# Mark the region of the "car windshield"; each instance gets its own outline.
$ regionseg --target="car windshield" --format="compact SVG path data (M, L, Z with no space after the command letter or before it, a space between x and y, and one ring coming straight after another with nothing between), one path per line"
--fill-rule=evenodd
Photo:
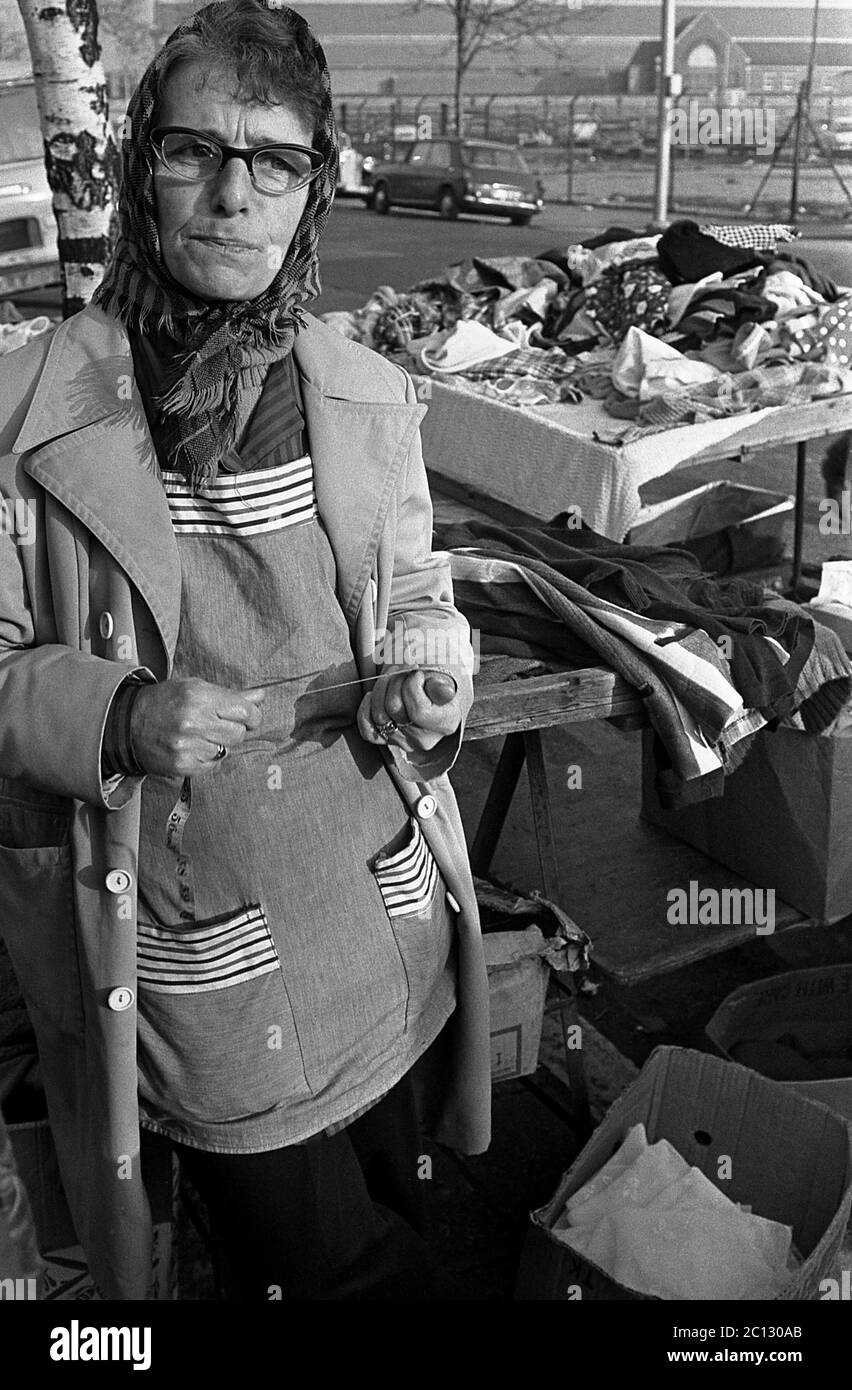
M466 145L465 150L467 162L474 168L485 169L511 170L518 173L529 174L529 167L523 157L518 151L508 147L497 147L482 145Z
M0 165L20 161L44 158L44 149L34 86L0 88Z

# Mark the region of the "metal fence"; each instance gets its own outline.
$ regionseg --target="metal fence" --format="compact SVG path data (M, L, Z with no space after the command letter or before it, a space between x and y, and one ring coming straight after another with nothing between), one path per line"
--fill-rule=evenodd
M464 131L467 136L516 143L567 146L580 127L592 125L633 127L652 139L655 130L657 105L655 96L635 97L624 95L550 97L498 94L467 98L464 105ZM337 115L342 127L357 145L391 140L400 128L407 133L399 138L448 134L453 128L453 109L449 99L430 96L343 96L337 98ZM778 142L796 114L796 97L790 94L750 96L735 109L747 114L770 113ZM830 131L839 115L852 115L852 97L819 97L811 100L810 116L815 127L824 133ZM731 111L711 104L702 98L684 96L677 105L687 115L692 101L705 110Z

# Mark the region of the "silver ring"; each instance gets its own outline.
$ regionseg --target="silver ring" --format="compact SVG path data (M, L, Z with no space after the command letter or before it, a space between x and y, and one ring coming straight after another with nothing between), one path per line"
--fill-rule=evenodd
M381 724L374 723L375 730L378 736L387 742L391 735L398 730L398 726L392 719L388 719Z
M219 761L225 758L227 755L228 749L223 745L218 743L216 752L213 759L215 761Z

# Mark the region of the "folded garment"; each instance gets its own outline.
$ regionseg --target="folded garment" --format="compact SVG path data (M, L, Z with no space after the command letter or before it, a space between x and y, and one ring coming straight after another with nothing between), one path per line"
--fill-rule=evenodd
M780 599L764 600L762 587L736 580L719 583L707 579L694 556L682 550L624 545L564 525L518 528L473 522L436 527L436 547L450 551L456 602L482 636L483 650L510 652L583 664L603 659L643 693L649 718L659 733L669 756L661 762L657 785L666 805L684 804L684 784L694 782L688 800L720 794L736 745L765 722L804 708L813 733L837 715L852 690L852 665L834 633L816 629L806 610ZM739 723L745 710L755 711L761 720Z
M781 249L774 255L768 255L764 258L768 274L776 270L793 270L805 284L818 292L826 301L830 303L841 297L845 291L838 287L832 279L816 267L805 257L788 249Z
M627 331L614 357L611 372L611 384L626 396L637 398L649 363L664 360L673 361L681 357L680 352L674 347L646 333L636 326L631 326Z
M631 326L639 327L651 334L665 331L668 321L668 303L671 285L655 260L631 260L615 263L605 268L599 278L585 288L582 312L595 328L603 340L619 343Z
M702 232L693 220L680 220L673 223L661 236L657 248L660 266L673 285L694 281L719 270L725 276L749 267L762 264L760 252L751 246L726 245L715 237Z
M817 359L836 364L839 368L848 369L852 364L852 295L847 295L819 312L816 323L801 318L793 319L785 326L788 331L792 350L812 360Z
M569 399L573 393L577 400L582 399L579 391L570 392L563 397L560 393L561 385L570 383L574 366L561 349L518 348L512 343L508 343L509 351L491 359L471 364L465 370L465 375L474 381L504 379L510 377L532 380L541 385L546 383L554 388L551 394L552 400Z
M756 285L764 296L775 304L779 313L786 313L803 307L824 306L826 302L821 294L804 283L800 277L791 268L766 274L757 281Z
M685 389L694 384L708 382L719 375L718 370L705 363L689 359L671 345L651 336L635 326L630 326L614 358L612 370L612 382L614 387L628 397L647 399L668 389L675 390Z
M778 311L774 303L752 287L721 281L701 287L692 297L677 325L678 333L697 344L724 335L732 336L743 324L759 323L774 318Z
M494 333L482 323L464 320L459 322L440 347L426 348L421 351L421 363L430 371L442 373L468 373L479 364L512 354L517 351L515 344Z
M549 304L559 291L559 286L554 278L545 277L532 287L526 287L510 292L495 303L492 318L494 328L500 332L510 320L522 317L527 323L540 322L545 318Z
M666 1138L650 1146L643 1124L632 1126L613 1158L582 1188L571 1196L553 1228L554 1236L603 1270L621 1285L642 1294L666 1300L764 1300L776 1298L794 1264L791 1227L756 1215L733 1202L697 1168L690 1166Z
M648 260L656 259L660 234L653 234L608 242L594 251L600 266L625 263L629 261Z
M796 226L789 224L763 224L725 225L706 224L698 226L699 231L728 246L755 249L766 251L774 251L778 243L790 242L800 235L800 231Z
M664 391L642 403L637 424L629 428L621 438L627 443L661 431L762 409L766 407L804 405L815 399L840 393L849 388L848 376L828 363L802 361L798 362L765 362L750 372L721 373L712 381L692 387L687 391Z

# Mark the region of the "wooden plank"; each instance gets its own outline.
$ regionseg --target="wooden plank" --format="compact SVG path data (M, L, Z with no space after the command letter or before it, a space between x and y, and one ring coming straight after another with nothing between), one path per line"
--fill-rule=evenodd
M642 715L643 702L637 691L622 678L604 668L595 667L562 672L494 685L476 683L475 701L468 718L464 738L469 741L508 733L625 715Z

